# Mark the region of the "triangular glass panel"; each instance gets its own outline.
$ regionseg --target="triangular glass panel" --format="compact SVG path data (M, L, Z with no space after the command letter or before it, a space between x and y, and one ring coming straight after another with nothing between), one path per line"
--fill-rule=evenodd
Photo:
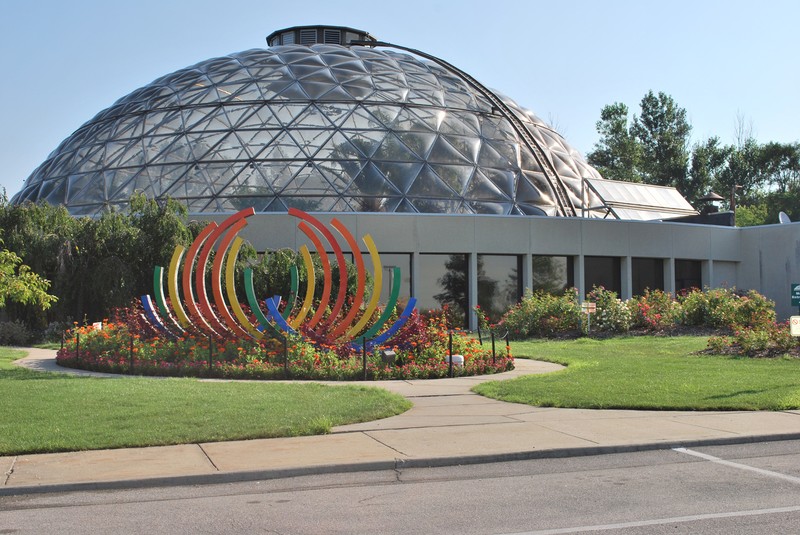
M295 140L285 131L280 131L275 138L258 156L259 160L271 160L290 159L305 158L305 156Z
M161 164L176 163L188 163L193 161L191 149L185 135L182 135L175 138L172 143L164 148L153 160Z
M282 126L287 126L293 123L297 117L301 116L306 111L309 106L309 103L270 103L270 109L275 117Z
M237 130L236 133L240 143L246 151L250 158L256 158L264 149L264 148L274 141L276 135L280 134L281 130Z
M417 211L423 213L458 213L458 211L462 205L461 200L451 199L414 198L410 199Z
M142 138L142 145L146 163L159 163L157 161L160 154L171 145L175 142L175 135L168 135L166 136L146 136Z
M206 115L204 119L194 124L191 129L193 131L226 131L231 130L232 127L224 113L222 106L216 106L211 109L206 109Z
M423 167L424 163L406 163L384 162L375 162L376 166L386 178L387 180L391 182L398 191L405 193L416 178Z
M124 117L117 121L112 138L118 139L137 138L143 134L143 122L141 116L135 116L131 117Z
M151 111L146 114L143 129L145 135L152 134L166 134L182 130L183 125L183 121L179 110L173 110L169 111Z
M427 160L431 163L450 164L456 164L469 165L473 163L463 155L441 136L438 136L427 156Z
M519 203L538 204L542 198L542 192L529 181L529 173L524 173L522 179L518 181L517 189L515 199Z
M282 189L281 196L292 195L333 196L339 195L338 193L319 170L314 167L307 165L295 175L291 181Z
M255 109L254 105L245 104L241 105L227 105L222 108L227 118L228 122L232 127L236 128L240 127L243 121L253 114Z
M311 105L293 121L293 126L297 127L324 128L329 128L333 126L332 123L324 112L320 110L317 105Z
M134 177L140 172L140 169L116 169L118 170L104 172L104 179L110 198L127 198L132 195L134 188L126 188L127 184L133 181Z
M145 161L145 154L142 145L141 140L132 140L133 142L125 148L125 152L120 155L117 165L121 167L131 167L144 165Z
M481 167L504 168L517 167L519 160L519 145L513 144L490 142L484 139L479 156L478 162Z
M513 204L509 202L504 203L502 202L486 202L470 201L468 205L470 209L471 213L480 214L503 215L507 215L512 214Z
M92 173L90 174L79 174L69 176L67 181L68 197L71 201L80 199L81 202L102 202L107 201L104 180L102 180L102 175Z
M391 129L391 125L396 119L403 107L397 105L365 104L363 107L377 119L379 123L379 127L384 128Z
M416 213L419 211L415 207L409 200L404 198L395 207L392 211L396 213Z
M509 200L496 185L493 184L484 174L482 169L477 169L463 194L465 198L471 200L487 200L492 201Z
M228 132L208 133L192 132L186 134L186 139L191 150L195 161L200 160L213 149L215 148L218 143L228 135Z
M234 196L273 196L274 192L261 172L261 165L253 163L247 165L219 194Z
M215 195L224 190L226 186L234 180L235 176L241 172L246 164L241 163L212 163L204 164L203 168L207 181Z
M372 158L376 160L387 161L418 161L421 159L416 155L404 144L400 140L396 135L390 133L383 141L377 151L373 154Z
M480 138L473 136L441 135L442 137L461 154L472 163L477 163L482 144Z
M318 160L316 164L318 169L322 172L328 182L339 192L344 192L350 184L355 176L360 172L364 164L357 161L330 161L324 160Z
M327 212L335 203L337 199L330 197L322 197L300 196L298 197L280 197L284 204L288 207L294 208L308 212Z
M222 140L216 146L213 151L210 152L202 159L214 161L223 161L248 160L251 156L243 147L240 140L235 133L231 132Z
M347 137L337 130L325 143L315 155L316 160L362 160L367 157L349 141Z
M366 158L371 158L374 153L376 152L387 133L381 130L377 131L346 131L342 130L343 134L350 140L352 146L353 146Z
M356 197L360 197L364 196L371 197L382 197L386 196L399 195L401 192L396 189L392 183L388 181L375 164L369 163L364 168L354 179L352 183L346 191L346 195Z
M276 95L275 99L300 100L307 100L311 97L304 91L301 82L294 82L287 86Z
M455 192L459 195L464 195L467 185L470 181L475 170L475 166L444 165L430 164L430 168Z
M375 90L374 86L370 77L366 75L343 80L340 85L353 100L361 101L369 99Z
M43 182L39 194L39 200L43 200L51 204L56 205L67 204L69 200L67 196L67 179L59 179L57 180L51 180Z
M557 210L553 207L548 208L520 203L517 206L520 211L525 215L534 216L553 216L557 215Z
M333 134L335 130L329 129L313 129L299 128L295 127L289 131L290 135L294 138L298 146L300 146L306 156L312 157L319 149Z
M481 135L481 126L477 114L470 112L466 112L456 111L448 113L440 127L439 131L446 134L452 134L460 136L467 136L475 138Z
M422 113L424 118L420 117L416 112L422 110L413 110L407 107L403 107L395 118L390 126L393 131L406 133L409 132L435 133L438 122L432 113Z
M267 206L261 211L266 212L287 212L288 208L284 202L281 199L277 198L267 204Z
M332 90L340 86L337 84L326 82L319 82L307 80L301 81L304 91L308 96L308 97L314 100L324 99Z
M281 123L275 116L268 105L257 107L253 114L247 117L245 121L237 126L242 129L256 129L280 127Z
M332 212L336 212L340 213L345 212L354 212L353 208L342 198L339 198L334 200L334 201L329 207L326 211Z
M230 197L217 197L216 201L220 211L229 212L237 212L252 207L257 212L263 212L268 202L273 198L238 196L232 196Z
M395 130L396 134L403 144L413 151L417 159L424 160L430 151L437 138L437 134L431 132L413 131L399 131Z
M380 129L385 128L383 124L367 110L358 105L340 125L341 128L346 129L354 129L358 130L371 129Z
M459 197L459 194L452 190L427 164L420 172L416 179L407 192L408 196L423 198L448 198Z
M517 186L517 174L507 169L493 169L484 167L480 169L486 177L509 199L513 199Z
M305 167L305 162L290 162L274 161L269 163L265 162L260 163L260 170L267 183L274 191L279 193L291 180L295 174Z

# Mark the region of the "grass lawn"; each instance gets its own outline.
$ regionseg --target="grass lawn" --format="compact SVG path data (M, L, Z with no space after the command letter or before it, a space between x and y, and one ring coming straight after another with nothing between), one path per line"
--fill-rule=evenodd
M477 393L501 400L538 406L609 409L692 410L783 410L800 408L800 359L755 359L691 354L705 348L707 337L652 337L642 336L598 340L585 338L571 341L539 341L511 342L515 358L526 357L568 365L567 369L554 373L480 384L473 388Z
M0 348L0 455L175 444L319 434L328 433L332 426L378 419L405 412L412 405L402 397L377 388L354 386L327 386L310 383L204 382L192 379L158 379L133 377L104 379L35 372L12 365L12 361L25 356L23 351Z

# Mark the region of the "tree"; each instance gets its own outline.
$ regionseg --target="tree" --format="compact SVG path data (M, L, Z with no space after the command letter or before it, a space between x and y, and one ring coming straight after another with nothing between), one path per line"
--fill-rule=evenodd
M595 146L595 150L587 155L588 162L596 168L605 178L635 182L642 182L642 177L639 171L641 155L641 145L629 130L628 107L621 103L614 103L603 108L601 112L601 119L596 124L597 131L602 137Z
M49 281L40 277L35 273L31 271L30 267L22 263L22 259L14 253L3 247L0 251L0 308L5 307L7 301L13 301L25 305L33 305L47 310L58 298L47 293L50 283ZM0 248L5 244L0 238Z
M689 143L691 127L686 118L686 111L677 105L671 96L659 91L657 96L650 90L641 101L641 117L634 116L630 133L637 141L641 148L641 158L640 167L644 183L673 186L682 192L687 186L689 155Z

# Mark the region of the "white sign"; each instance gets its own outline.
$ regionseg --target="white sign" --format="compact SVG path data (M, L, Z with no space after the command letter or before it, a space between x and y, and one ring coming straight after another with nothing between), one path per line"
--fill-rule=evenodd
M790 334L796 337L800 337L800 316L790 316Z

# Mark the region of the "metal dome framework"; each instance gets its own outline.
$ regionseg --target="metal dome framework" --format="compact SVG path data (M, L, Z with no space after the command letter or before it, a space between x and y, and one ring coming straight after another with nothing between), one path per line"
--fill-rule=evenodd
M191 213L232 212L251 205L258 212L285 212L291 207L313 212L390 212L525 215L587 215L586 208L603 204L583 181L600 177L562 137L529 111L481 86L471 76L436 58L414 50L366 40L359 46L327 44L274 46L211 59L163 77L126 96L82 126L65 140L30 177L12 202L39 201L65 205L73 215L96 215L107 209L123 209L134 192L157 198L172 197L186 204ZM396 47L415 55L373 48L377 46Z

